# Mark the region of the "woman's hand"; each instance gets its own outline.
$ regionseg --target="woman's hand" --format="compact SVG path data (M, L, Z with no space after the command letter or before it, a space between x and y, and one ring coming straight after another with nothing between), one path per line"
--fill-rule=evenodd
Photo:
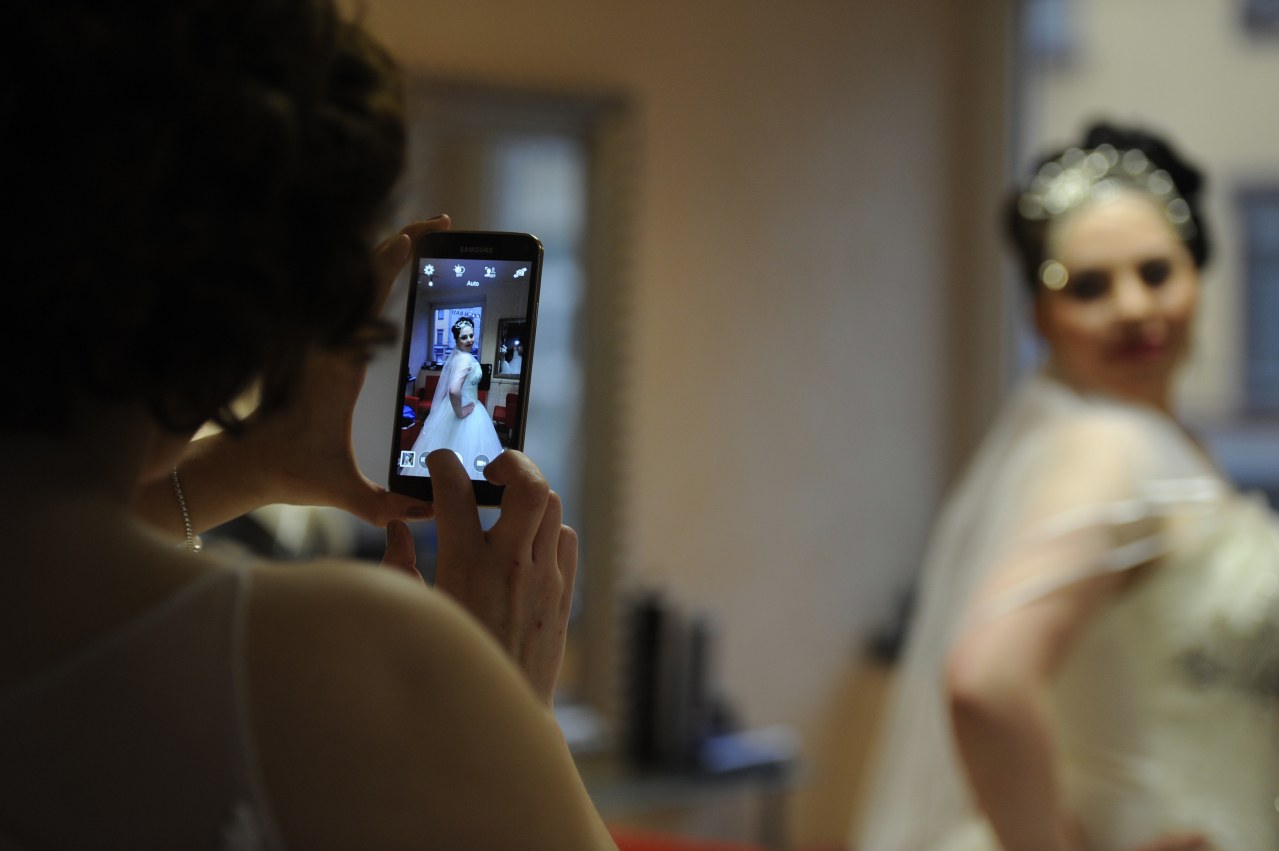
M364 476L356 463L352 438L352 417L368 366L362 352L314 350L307 358L296 390L287 408L251 422L258 451L276 472L280 502L339 507L375 525L384 526L393 519L418 519L431 516L431 505L403 495L390 493ZM413 243L424 232L447 229L451 223L446 215L411 224L375 248L374 264L379 286L374 315L379 314L411 253Z
M386 532L387 544L384 556L381 562L382 567L398 571L420 582L425 581L416 567L416 547L410 530L402 521L393 520L387 523Z
M470 478L452 451L445 449L432 452L426 460L432 477L439 544L434 585L455 599L482 623L523 670L538 697L549 709L563 657L577 563L577 535L562 523L562 504L536 466L521 452L506 449L485 468L486 479L504 487L499 518L487 532L481 526Z

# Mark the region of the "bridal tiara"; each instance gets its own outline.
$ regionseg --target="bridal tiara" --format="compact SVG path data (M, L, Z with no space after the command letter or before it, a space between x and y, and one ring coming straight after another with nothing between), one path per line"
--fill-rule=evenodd
M1168 222L1184 242L1193 238L1197 230L1189 205L1181 195L1168 172L1150 161L1143 151L1136 149L1120 150L1108 143L1092 149L1070 148L1056 158L1042 165L1029 186L1018 199L1018 211L1024 218L1034 221L1048 221L1088 203L1103 200L1126 190L1136 189L1148 195L1160 205ZM1065 283L1059 263L1049 260L1040 272L1044 284L1057 290Z

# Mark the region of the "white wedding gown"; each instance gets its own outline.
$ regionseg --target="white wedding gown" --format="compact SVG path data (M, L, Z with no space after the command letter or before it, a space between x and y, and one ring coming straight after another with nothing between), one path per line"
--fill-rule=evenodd
M857 851L991 851L1000 847L966 791L950 734L941 676L946 655L967 624L1007 611L1088 575L1149 566L1084 629L1052 686L1051 705L1060 785L1070 812L1080 820L1090 851L1124 851L1164 835L1198 832L1222 851L1279 850L1279 752L1276 748L1276 696L1279 692L1279 530L1265 501L1235 491L1176 424L1154 411L1079 396L1043 375L1028 383L1006 408L940 520L921 581L920 606L897 676L860 832L852 840ZM1037 567L1008 593L978 608L971 599L993 564L1038 555ZM1107 482L1082 487L1069 476L1080 460L1070 450L1080 448L1116 459ZM1051 565L1056 552L1070 555Z
M437 448L448 448L457 452L471 479L484 480L483 467L504 451L491 418L483 403L478 398L478 388L483 372L480 363L469 353L454 351L443 367L431 409L413 445L414 454L418 460ZM461 406L475 405L468 416L458 417L449 398L447 389L458 377L462 377L461 392ZM412 467L401 467L400 473L407 475L427 475L424 463L420 460Z

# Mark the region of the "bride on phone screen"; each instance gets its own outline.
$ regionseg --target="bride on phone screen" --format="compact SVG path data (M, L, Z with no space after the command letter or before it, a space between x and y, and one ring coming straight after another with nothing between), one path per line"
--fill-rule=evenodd
M477 393L483 373L481 365L470 352L475 342L475 323L470 317L462 317L453 324L451 331L455 345L442 367L429 413L413 446L414 455L422 457L439 448L449 448L458 455L472 479L483 480L483 468L503 450L492 420Z

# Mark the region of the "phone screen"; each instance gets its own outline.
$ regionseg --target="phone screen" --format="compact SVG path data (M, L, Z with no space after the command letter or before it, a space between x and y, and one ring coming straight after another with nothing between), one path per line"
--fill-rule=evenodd
M431 491L426 456L440 447L452 450L474 482L478 503L493 505L500 499L500 490L484 479L484 468L507 448L523 449L541 269L542 244L530 234L444 231L424 235L416 246L408 301L401 364L404 398L395 400L395 426L389 482L391 490L430 499Z

